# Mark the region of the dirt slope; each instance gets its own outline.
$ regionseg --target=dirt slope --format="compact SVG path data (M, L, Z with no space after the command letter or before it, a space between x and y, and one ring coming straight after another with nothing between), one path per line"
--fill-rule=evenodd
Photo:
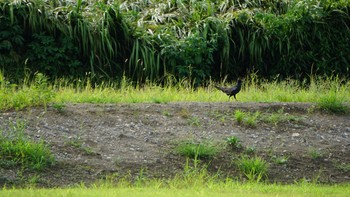
M26 124L26 132L33 140L44 140L52 150L57 161L56 165L42 172L38 173L28 170L0 168L0 187L4 185L17 185L31 180L32 175L36 175L35 183L40 186L48 187L73 185L81 182L90 183L112 174L125 175L129 173L133 176L137 175L141 168L145 170L144 174L149 177L166 178L182 171L186 159L176 154L173 150L179 142L186 141L224 143L227 137L236 136L240 138L243 146L243 150L233 150L228 147L224 148L221 153L213 158L201 162L209 164L210 171L214 173L220 169L222 176L243 179L245 178L237 169L233 161L237 160L246 148L254 148L255 154L261 156L270 163L268 181L290 183L304 178L308 180L317 180L324 183L350 182L350 115L333 115L315 110L311 104L303 103L253 103L230 102L226 103L178 103L156 104L68 104L61 110L50 106L46 111L42 108L34 108L21 111L13 111L0 113L0 130L8 130L10 122L25 120ZM276 116L286 117L284 121L276 123L272 121L264 120L257 121L256 127L238 123L234 117L234 111L239 110L253 112L258 111L267 117ZM278 164L275 159L282 157L289 158L285 164ZM312 158L312 151L318 154L319 158Z

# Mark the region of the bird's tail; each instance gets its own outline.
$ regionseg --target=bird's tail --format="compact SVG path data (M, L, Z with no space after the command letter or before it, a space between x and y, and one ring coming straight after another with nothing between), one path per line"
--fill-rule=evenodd
M219 90L223 91L225 90L221 87L216 85L214 87Z

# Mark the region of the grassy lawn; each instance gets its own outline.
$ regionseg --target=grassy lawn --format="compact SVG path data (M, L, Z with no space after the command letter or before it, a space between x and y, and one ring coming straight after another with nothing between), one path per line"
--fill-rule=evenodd
M249 197L254 196L314 196L338 196L336 197L344 196L348 196L350 192L350 185L319 185L307 183L303 183L292 185L259 184L255 183L248 183L242 184L235 182L231 182L227 183L217 183L210 185L185 188L159 187L159 185L161 184L143 187L108 187L102 186L89 188L81 187L73 188L39 189L5 189L1 191L1 197L10 197L14 196L19 197L38 197L63 196L61 197L70 196L134 196L151 197L164 196L175 197L210 196L245 196Z

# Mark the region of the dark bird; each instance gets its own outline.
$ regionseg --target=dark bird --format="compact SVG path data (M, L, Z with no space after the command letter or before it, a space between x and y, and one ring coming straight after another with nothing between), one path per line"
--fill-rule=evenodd
M237 85L232 87L224 87L214 86L218 89L225 93L229 96L229 100L230 100L230 97L233 96L234 96L235 100L237 100L236 98L236 94L239 93L240 89L241 91L241 86L242 82L243 81L239 80L237 81Z

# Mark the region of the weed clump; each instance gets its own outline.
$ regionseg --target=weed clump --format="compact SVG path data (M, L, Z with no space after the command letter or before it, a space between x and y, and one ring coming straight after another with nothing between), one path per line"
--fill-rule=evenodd
M347 106L343 104L342 100L338 98L337 97L335 93L331 93L331 94L321 97L317 103L317 107L322 110L326 110L325 111L337 114L343 114L347 112L349 110Z
M55 160L53 155L46 145L42 141L37 143L27 138L24 134L24 127L20 125L15 125L17 126L12 126L11 131L11 135L4 132L5 131L0 131L0 166L6 168L17 166L21 166L25 167L39 171L53 164Z
M262 178L267 177L268 169L269 166L267 162L263 159L261 157L255 156L252 158L247 157L249 156L242 156L236 163L236 164L239 169L248 179L248 180L253 181L259 182Z
M242 147L241 141L238 137L234 136L230 136L232 137L228 137L226 140L227 144L231 146L232 148L241 149Z
M202 143L186 142L182 142L184 143L180 143L177 147L175 151L181 155L191 158L197 159L202 158L211 158L215 156L219 151L219 147L212 144L206 143Z

